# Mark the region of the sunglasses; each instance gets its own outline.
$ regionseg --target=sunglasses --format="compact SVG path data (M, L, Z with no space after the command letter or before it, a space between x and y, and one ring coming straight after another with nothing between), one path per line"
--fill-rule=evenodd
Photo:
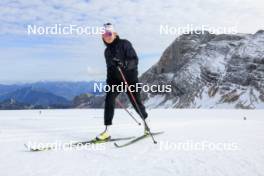
M106 31L103 35L103 37L111 37L112 36L112 32L108 31Z

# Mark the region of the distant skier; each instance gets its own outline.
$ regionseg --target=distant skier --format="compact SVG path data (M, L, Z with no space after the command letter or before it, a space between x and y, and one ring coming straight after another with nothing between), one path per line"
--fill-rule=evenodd
M106 47L104 54L106 62L107 68L107 77L106 82L109 86L116 85L120 85L123 81L120 73L117 67L119 66L123 71L129 85L136 85L138 82L138 58L136 53L132 45L129 41L124 39L120 39L114 29L113 25L110 23L106 23L104 26L104 33L102 36L103 41ZM104 113L104 120L105 130L96 137L97 140L108 141L111 137L108 130L110 125L112 125L112 122L114 114L115 102L115 98L118 96L119 92L115 91L111 91L106 93ZM144 119L146 119L148 115L143 104L142 104L140 96L140 92L135 91L133 94L140 110ZM129 92L126 92L135 110L139 113L133 100ZM148 133L147 127L145 127L145 133Z

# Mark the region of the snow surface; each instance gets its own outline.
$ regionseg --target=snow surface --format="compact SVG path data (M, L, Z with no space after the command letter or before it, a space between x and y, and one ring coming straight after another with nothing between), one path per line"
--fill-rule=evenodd
M150 176L148 175L159 176L175 175L188 176L192 175L199 176L216 176L220 175L231 176L264 176L264 110L189 110L153 109L149 111L149 123L153 131L165 131L164 135L156 136L158 144L153 144L150 138L146 139L128 147L119 149L115 148L112 143L101 144L101 148L97 148L92 150L83 149L66 151L62 150L39 152L28 152L23 143L34 142L47 142L60 141L64 142L73 141L83 141L92 138L103 130L103 124L103 110L43 110L40 114L40 110L16 111L0 111L0 176L36 176L85 176L89 175L94 176L102 176L106 175L117 176ZM117 110L113 126L110 131L113 137L124 137L138 135L142 134L142 127L137 126L123 110ZM223 150L210 149L188 148L179 147L180 142L184 144L191 143L200 144L205 141L211 144L231 144L236 147Z

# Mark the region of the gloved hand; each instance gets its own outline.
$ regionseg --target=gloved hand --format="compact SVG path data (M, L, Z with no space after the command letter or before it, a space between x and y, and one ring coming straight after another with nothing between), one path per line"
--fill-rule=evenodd
M125 68L125 66L121 61L121 60L116 58L115 56L113 59L113 61L115 66L117 67L118 66L123 69Z

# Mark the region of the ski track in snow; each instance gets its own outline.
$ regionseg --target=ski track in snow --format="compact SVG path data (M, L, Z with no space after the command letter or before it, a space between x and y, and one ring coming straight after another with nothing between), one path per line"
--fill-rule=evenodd
M159 143L156 145L152 143L151 138L146 139L125 148L115 148L113 143L102 144L103 150L88 150L82 149L69 151L57 150L59 151L30 152L24 147L24 143L30 142L52 142L58 140L64 142L89 140L103 130L102 120L103 110L43 110L41 114L37 110L19 111L0 111L0 142L1 146L0 157L0 175L7 176L11 175L22 176L74 176L102 176L109 175L117 176L121 175L132 176L147 176L151 175L156 176L169 176L173 175L192 176L264 176L264 110L189 110L153 109L148 111L150 115L148 121L153 131L165 131L165 133L156 137ZM135 124L125 112L117 109L114 120L114 124L111 130L112 137L120 137L137 136L142 134L143 129ZM235 143L237 146L237 150L188 150L172 148L166 150L163 146L167 142L172 146L187 141L198 142L207 141L214 143ZM248 120L242 120L246 116Z

